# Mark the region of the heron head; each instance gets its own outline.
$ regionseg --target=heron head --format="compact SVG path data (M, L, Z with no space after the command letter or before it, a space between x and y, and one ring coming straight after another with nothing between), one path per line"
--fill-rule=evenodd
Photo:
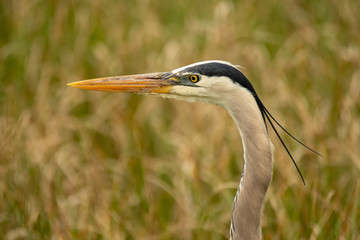
M235 65L222 61L206 61L193 64L176 69L170 72L162 72L143 74L120 76L100 78L76 82L68 84L70 86L84 89L93 90L115 92L129 92L134 93L159 95L168 98L173 98L193 102L200 102L211 103L224 106L226 97L234 94L234 89L243 88L256 97L255 91L251 84Z

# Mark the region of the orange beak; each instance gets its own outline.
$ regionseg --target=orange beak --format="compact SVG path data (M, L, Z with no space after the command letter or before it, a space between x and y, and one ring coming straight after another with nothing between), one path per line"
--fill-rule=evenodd
M72 87L90 90L106 91L111 92L120 92L143 93L169 93L170 89L177 84L175 80L167 77L172 76L172 72L162 72L158 73L153 73L132 75L109 77L86 80L71 83L67 84Z

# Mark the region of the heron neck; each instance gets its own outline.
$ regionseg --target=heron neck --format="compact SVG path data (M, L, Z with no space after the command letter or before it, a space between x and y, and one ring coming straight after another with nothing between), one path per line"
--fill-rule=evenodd
M244 152L244 160L243 173L238 190L235 197L233 209L230 233L230 239L236 240L245 239L251 240L254 239L261 239L261 220L262 208L265 196L272 177L272 152L273 148L268 135L262 116L253 96L249 92L249 96L242 94L240 99L238 96L230 101L227 107L230 114L236 123L238 127L242 140Z

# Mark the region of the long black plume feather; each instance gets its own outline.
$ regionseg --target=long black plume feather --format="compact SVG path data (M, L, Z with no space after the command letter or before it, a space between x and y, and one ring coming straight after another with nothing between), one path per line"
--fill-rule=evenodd
M291 134L283 127L279 124L279 123L270 113L265 107L264 105L263 107L264 111L269 115L271 119L273 119L278 126L286 133L292 138L304 147L316 154L320 156L322 156L322 155L314 150L307 146L299 140L296 138Z
M287 147L283 141L275 127L272 122L269 116L268 117L268 112L266 112L268 111L264 112L266 117L268 120L270 124L280 141L290 157L298 172L301 178L304 185L305 185L305 181L300 170L297 165L295 161ZM265 110L265 107L264 108Z

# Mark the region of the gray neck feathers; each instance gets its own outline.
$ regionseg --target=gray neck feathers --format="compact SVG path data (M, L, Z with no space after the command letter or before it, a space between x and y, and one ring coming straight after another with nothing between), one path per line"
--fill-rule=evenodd
M266 192L270 183L272 176L272 157L273 147L268 136L264 122L259 109L254 98L250 92L245 89L238 89L236 92L228 97L226 106L225 106L237 125L242 139L244 152L244 164L243 175L234 201L231 225L230 234L230 239L235 240L256 240L261 239L261 220L262 208Z

